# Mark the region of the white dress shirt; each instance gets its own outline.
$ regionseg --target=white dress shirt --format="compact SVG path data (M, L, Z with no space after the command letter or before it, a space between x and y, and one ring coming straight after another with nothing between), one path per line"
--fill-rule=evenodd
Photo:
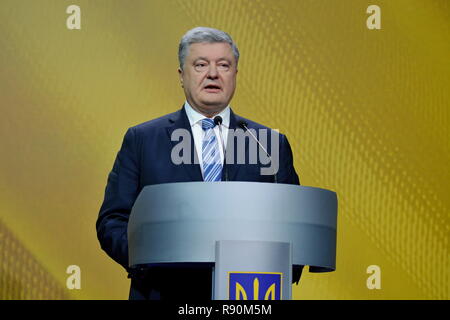
M194 142L198 158L202 173L203 175L203 167L202 150L203 138L205 133L202 127L202 120L207 118L192 108L186 100L184 106L185 110L190 123ZM230 120L230 107L228 106L217 115L222 117L222 133L223 137L224 149L226 148L227 139ZM220 136L219 126L215 125L214 130L219 149L222 166L224 162L224 156L222 146L222 140Z

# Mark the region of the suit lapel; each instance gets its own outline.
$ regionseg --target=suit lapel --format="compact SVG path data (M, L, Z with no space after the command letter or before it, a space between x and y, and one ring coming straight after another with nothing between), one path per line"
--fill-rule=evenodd
M167 128L168 139L171 141L172 147L175 147L181 141L172 141L171 138L173 132L177 129L184 129L189 131L189 135L191 150L191 160L190 164L179 164L184 168L191 179L191 181L203 181L200 165L198 164L198 160L194 162L195 156L198 159L197 155L190 123L186 114L185 110L183 105L182 109L177 112L173 113L169 120L170 124Z

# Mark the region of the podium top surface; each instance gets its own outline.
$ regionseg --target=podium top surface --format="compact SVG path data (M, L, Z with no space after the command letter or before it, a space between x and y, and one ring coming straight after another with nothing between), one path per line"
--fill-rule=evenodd
M293 265L309 265L320 271L335 271L337 211L337 197L334 192L318 188L284 184L249 182L183 182L146 186L139 195L133 207L128 225L129 265L187 262L215 262L215 242L219 240L249 240L289 242L293 245Z

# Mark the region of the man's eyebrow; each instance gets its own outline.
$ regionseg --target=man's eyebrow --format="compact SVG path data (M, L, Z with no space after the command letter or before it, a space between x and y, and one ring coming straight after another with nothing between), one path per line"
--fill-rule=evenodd
M194 62L198 61L199 60L203 60L207 61L209 60L205 57L199 57L195 59Z
M198 62L196 61L201 60L209 61L209 59L205 57L199 57L195 59L194 62ZM224 60L230 63L231 63L231 60L225 57L220 57L222 58L217 59L217 61L221 61Z

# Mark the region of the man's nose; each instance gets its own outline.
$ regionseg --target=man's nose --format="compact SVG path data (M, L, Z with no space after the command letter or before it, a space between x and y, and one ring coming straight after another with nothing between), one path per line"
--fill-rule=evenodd
M218 76L218 71L216 66L212 64L211 64L208 69L208 72L207 77L211 79L216 79Z

